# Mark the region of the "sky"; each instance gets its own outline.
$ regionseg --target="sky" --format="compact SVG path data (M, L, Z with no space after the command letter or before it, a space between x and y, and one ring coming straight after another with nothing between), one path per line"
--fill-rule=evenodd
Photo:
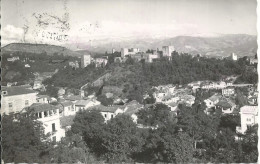
M43 0L1 0L1 29L2 45L15 42L36 43L44 43L60 45L65 44L90 44L94 41L104 42L110 40L120 40L142 38L167 38L180 35L201 36L211 37L212 36L217 36L221 34L244 34L257 35L256 26L256 10L257 4L256 0L165 0Z

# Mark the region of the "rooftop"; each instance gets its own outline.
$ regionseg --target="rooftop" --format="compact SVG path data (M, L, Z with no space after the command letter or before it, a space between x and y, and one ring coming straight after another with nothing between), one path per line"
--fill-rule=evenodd
M77 106L84 106L88 105L91 101L90 99L86 100L79 100L74 104Z
M89 109L94 109L99 111L102 112L106 112L115 113L117 109L122 109L125 107L123 106L118 105L110 106L99 105L92 107Z
M38 98L48 98L46 99L51 100L51 97L47 95L37 95Z
M249 114L258 115L258 106L244 106L240 108L241 113L244 114Z
M53 106L55 105L47 104L35 103L33 104L29 107L26 109L31 109L35 111L36 112L40 112L47 111L55 109L59 109L59 107L57 106Z
M221 99L221 95L216 94L214 95L209 98L207 98L211 101L215 101L219 99L220 97Z
M8 96L21 95L26 94L37 93L37 92L31 89L28 89L28 87L18 86L11 86L9 87L2 87L2 95L4 96ZM7 93L5 94L3 94L3 91L7 91Z
M59 103L63 106L70 106L74 104L70 101L64 101Z

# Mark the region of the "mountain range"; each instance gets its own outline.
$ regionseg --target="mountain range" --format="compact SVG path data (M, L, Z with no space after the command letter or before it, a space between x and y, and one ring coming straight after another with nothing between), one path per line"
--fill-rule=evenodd
M257 51L257 37L255 36L243 34L230 34L226 35L223 35L211 37L191 36L179 36L171 38L139 38L131 39L115 40L99 41L93 42L96 44L89 46L87 50L73 51L65 47L45 44L39 44L17 43L13 43L1 48L2 52L13 52L17 51L26 52L38 53L39 54L45 52L50 55L55 53L74 56L78 56L85 53L90 53L93 55L99 54L103 54L106 52L110 53L113 47L116 51L120 51L121 48L138 48L143 51L145 51L148 49L157 49L161 50L162 46L173 45L176 51L189 53L194 55L196 54L200 54L204 56L210 56L215 57L228 56L232 52L236 53L239 57L246 56L253 56Z

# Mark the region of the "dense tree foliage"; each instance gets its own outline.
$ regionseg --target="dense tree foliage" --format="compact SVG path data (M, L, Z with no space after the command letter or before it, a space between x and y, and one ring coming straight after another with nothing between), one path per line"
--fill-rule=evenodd
M12 114L8 115L3 115L1 120L3 133L2 134L2 147L3 151L2 154L2 159L6 162L24 163L24 162L28 163L32 162L45 163L49 161L47 154L46 154L51 146L50 142L47 141L48 136L44 135L43 127L41 122L36 121L34 117L15 116ZM42 142L45 140L46 142Z
M80 135L76 134L72 134L71 136L68 136L62 139L62 141L54 148L50 151L51 164L52 163L79 163L77 162L86 163L92 163L96 161L95 157L91 154L88 148L83 140L82 140Z
M95 152L97 156L99 156L104 153L104 148L102 144L102 139L104 127L105 126L103 117L99 112L95 110L90 110L92 111L79 111L76 115L74 119L74 123L71 128L71 131L75 134L79 134L83 136L83 139L92 152Z
M2 81L4 84L8 82L12 82L27 83L32 79L34 78L33 72L37 72L53 72L57 69L62 69L66 66L67 66L69 61L74 61L78 60L78 58L70 56L58 55L59 54L48 55L45 53L38 54L32 53L16 52L14 53L4 53L2 56L1 65L2 63L1 69L2 67ZM19 57L19 60L13 61L15 62L7 61L8 60L6 59L11 57ZM53 60L60 60L64 62L58 63L52 63ZM29 64L30 67L25 67L25 64Z
M142 139L139 134L139 131L136 125L132 120L130 116L124 115L119 115L109 121L105 127L104 131L104 135L102 141L102 145L103 144L105 149L105 153L103 156L108 160L106 161L115 162L128 162L132 160L131 158L133 154L138 152L141 151L142 145L144 143Z
M139 111L137 114L138 118L138 123L139 123L146 126L152 126L157 127L166 126L166 124L169 124L174 123L174 113L171 112L169 107L163 104L156 104L154 105Z

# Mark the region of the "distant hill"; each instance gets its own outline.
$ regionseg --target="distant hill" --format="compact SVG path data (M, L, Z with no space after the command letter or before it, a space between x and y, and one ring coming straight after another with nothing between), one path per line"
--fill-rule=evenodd
M52 45L44 44L38 44L20 43L11 43L1 48L1 50L3 53L6 52L25 52L39 54L46 52L48 56L49 55L53 55L55 53L60 54L58 55L62 54L66 56L68 55L71 56L80 56L81 54L74 51L73 51L61 46Z
M177 51L182 52L186 52L192 54L197 54L199 53L206 56L226 56L231 55L229 54L233 52L240 56L253 56L257 51L257 38L256 36L241 34L232 34L228 35L223 35L212 37L188 36L179 36L171 38L165 39L143 38L115 41L110 41L99 43L97 42L93 48L89 48L88 51L100 53L104 53L106 51L110 52L113 47L118 51L123 47L128 48L137 47L144 51L148 49L154 49L161 48L166 45L173 45Z

